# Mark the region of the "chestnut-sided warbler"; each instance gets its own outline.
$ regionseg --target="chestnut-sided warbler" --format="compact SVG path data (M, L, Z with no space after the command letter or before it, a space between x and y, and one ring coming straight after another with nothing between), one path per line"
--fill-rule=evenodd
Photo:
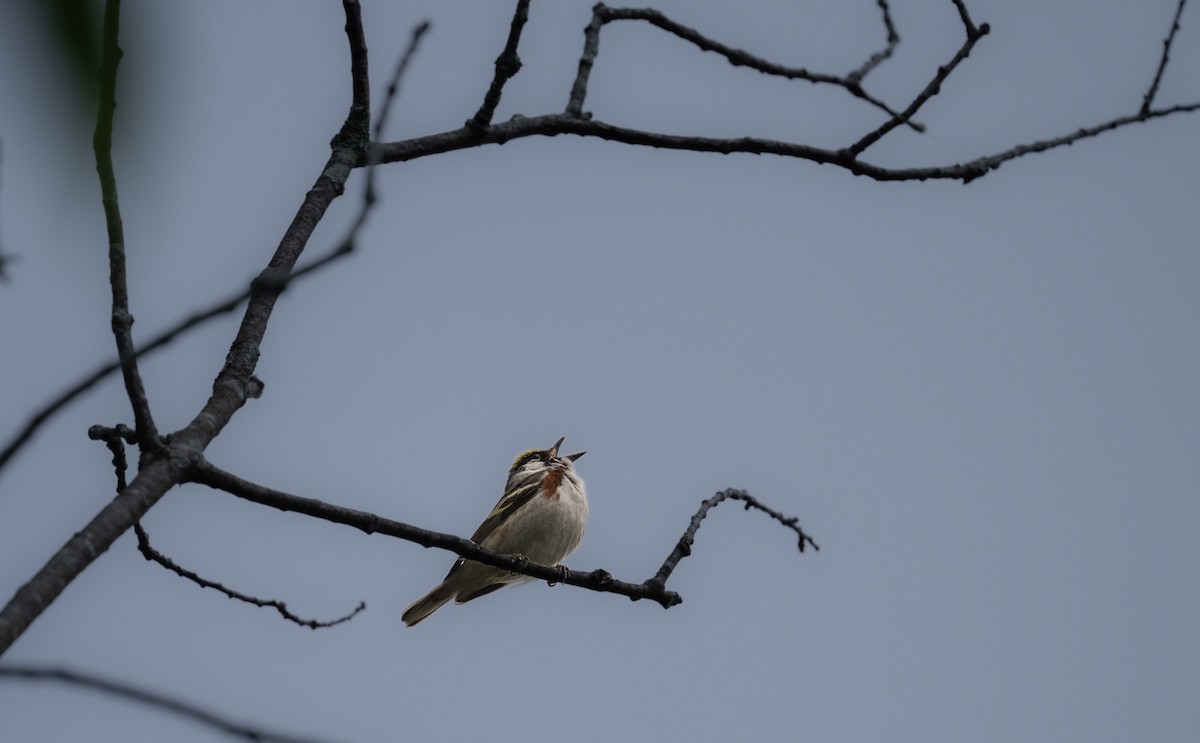
M556 565L578 547L583 538L588 509L584 483L574 470L573 463L586 452L559 457L558 453L565 436L548 449L524 451L515 459L509 471L504 495L472 536L471 540L496 552L522 555L531 561L547 565ZM507 585L532 580L527 576L459 558L441 583L425 596L407 608L402 618L407 627L415 625L452 599L461 604L494 591Z

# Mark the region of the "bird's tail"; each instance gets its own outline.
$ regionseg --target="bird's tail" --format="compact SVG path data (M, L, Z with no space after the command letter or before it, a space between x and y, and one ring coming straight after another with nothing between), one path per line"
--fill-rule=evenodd
M445 583L442 583L425 596L408 607L402 615L402 619L405 625L411 627L424 619L450 600L454 594L454 588L447 588Z

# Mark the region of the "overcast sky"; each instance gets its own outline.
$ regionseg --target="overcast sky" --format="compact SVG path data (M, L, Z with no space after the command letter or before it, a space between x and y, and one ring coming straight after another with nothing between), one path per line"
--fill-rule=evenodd
M569 565L641 582L658 568L704 497L737 486L799 520L822 550L798 554L792 533L731 503L712 512L670 585L685 599L674 609L542 582L504 590L404 629L400 612L444 576L453 555L252 504L197 486L173 489L144 520L155 546L205 576L321 620L369 604L353 622L314 633L185 582L141 558L130 533L82 574L5 655L4 663L61 664L172 694L251 725L329 740L777 740L918 742L1195 740L1200 731L1200 619L1193 531L1200 518L1200 208L1200 117L1162 119L1011 163L975 183L881 183L789 158L666 152L574 137L523 140L379 169L380 201L354 255L295 285L278 303L257 367L267 393L246 406L208 452L215 464L272 487L466 537L494 504L513 456L565 436L592 501L587 537ZM247 283L262 268L320 169L349 104L349 62L339 2L126 2L117 164L138 340ZM38 405L112 354L104 227L86 125L75 126L72 96L20 3L0 7L0 242L20 257L0 291L0 335L6 348L0 410L4 438ZM919 116L928 133L896 130L866 158L892 167L950 164L1135 112L1153 75L1176 2L972 1L969 8L994 29ZM665 132L778 138L831 147L848 144L880 122L879 112L835 90L762 77L637 23L606 26L586 108L604 121ZM133 423L116 377L51 422L0 475L0 592L5 600L113 495L109 452L85 437L89 424ZM376 102L415 22L433 20L390 123L389 140L455 129L477 109L506 36L513 2L363 2ZM781 63L844 74L884 43L872 0L739 4L679 0L654 3L678 21ZM84 690L0 679L0 737L7 741L223 740L195 723ZM507 88L496 119L563 110L592 2L535 2L520 52L526 66ZM183 427L206 400L241 314L213 322L142 363L160 429ZM960 46L963 30L949 0L902 0L893 9L903 44L867 81L875 95L901 107ZM1165 105L1200 100L1200 9L1188 8L1158 100ZM311 241L306 258L324 253L359 207L361 172Z

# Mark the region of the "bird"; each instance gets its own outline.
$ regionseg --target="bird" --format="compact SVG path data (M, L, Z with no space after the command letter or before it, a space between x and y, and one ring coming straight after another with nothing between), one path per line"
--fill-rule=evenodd
M583 539L588 511L585 484L574 469L574 462L587 452L559 456L559 450L564 440L564 436L548 449L527 450L518 455L509 470L504 495L471 537L471 541L496 552L521 555L531 561L547 565L556 565L577 549ZM530 577L480 563L459 558L441 583L406 609L402 616L405 626L414 626L452 599L459 605L509 585L529 581Z

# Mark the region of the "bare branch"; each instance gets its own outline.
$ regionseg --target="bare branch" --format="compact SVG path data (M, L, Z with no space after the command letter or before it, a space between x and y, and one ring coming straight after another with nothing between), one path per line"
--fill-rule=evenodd
M46 403L31 416L22 428L13 435L0 453L0 470L27 443L44 423L78 397L96 385L112 373L121 369L120 361L115 359L106 362ZM137 356L141 358L167 345L186 332L222 315L232 312L253 295L259 286L252 281L245 289L202 310L197 311L164 330L137 349ZM295 280L324 266L352 252L345 248L346 238L333 250L305 266L295 270L284 279L271 287L275 291L283 291Z
M877 66L890 57L901 40L890 14L890 9L887 0L876 0L882 12L882 19L886 32L886 39L887 43L884 49L874 54L859 68L847 75L847 79L855 83L860 83L863 78Z
M170 712L188 718L232 736L252 741L280 743L318 743L314 739L302 738L267 731L233 722L216 714L175 698L127 684L64 668L7 665L0 667L0 678L51 681L58 681L99 691Z
M218 583L204 578L192 571L185 569L152 547L147 533L139 522L134 522L134 528L138 543L138 549L146 560L154 562L203 588L212 588L231 598L260 607L274 608L288 621L314 629L331 627L348 621L366 608L366 603L360 601L357 607L349 614L335 620L324 622L302 619L290 611L285 603L275 600L264 600L234 591ZM134 442L134 432L126 426L120 425L114 428L94 426L88 432L92 439L104 440L113 455L113 464L116 472L118 493L126 487L125 479L127 466L124 445L125 441Z
M482 131L490 124L501 99L502 90L507 81L516 75L521 68L522 64L517 52L523 28L528 19L529 0L518 0L505 47L495 62L495 74L481 106L475 115L465 125L476 131Z
M100 74L100 102L93 142L107 227L109 246L110 282L112 293L111 325L115 338L127 393L133 409L136 427L144 446L158 447L160 443L138 367L131 331L133 317L130 312L125 259L124 235L112 155L113 119L116 105L115 96L117 71L122 52L118 44L120 0L109 0L106 4L102 46L103 52Z
M368 534L381 534L414 542L423 546L445 549L476 561L551 582L561 582L603 592L619 593L634 599L651 599L666 607L680 603L678 595L661 587L619 581L603 570L586 572L561 569L532 562L519 556L497 553L464 538L421 528L366 512L334 505L318 500L293 495L252 483L202 461L189 476L190 480L260 504L354 527Z
M564 583L596 591L620 594L633 600L650 599L667 609L683 601L677 593L665 589L666 580L685 554L672 554L654 577L639 584L616 580L605 570L577 571L559 566L552 567L534 563L519 556L494 552L471 541L454 535L431 531L362 511L336 506L317 500L288 494L246 481L205 461L198 466L191 476L192 480L260 504L358 528L368 534L378 533L414 542L425 547L437 547L454 552L462 557L553 583ZM798 527L796 518L789 518L761 504L743 491L727 490L704 502L677 546L676 553L685 550L688 555L693 538L708 510L727 497L742 500L746 505L764 511L799 535L801 552L806 542L817 548L816 544Z
M952 0L959 14L968 38L979 35L987 34L987 30L982 27L976 27L970 16L964 0Z
M1187 0L1179 0L1169 33L1163 43L1163 50L1157 70L1151 85L1144 97L1140 113L1145 116L1149 113L1165 70L1169 61L1170 50L1176 34L1180 29L1180 19Z
M115 427L93 426L88 431L89 437L93 440L103 440L106 444L113 456L112 463L114 467L116 479L116 491L119 493L127 487L126 479L127 463L124 442L136 443L136 432L121 423Z
M567 114L581 115L589 75L599 48L599 36L602 26L610 22L622 20L641 20L690 43L702 50L719 54L735 67L746 67L768 75L838 86L855 96L895 117L899 115L886 104L865 92L861 86L862 77L881 60L890 54L898 40L885 2L881 2L884 12L884 21L889 33L889 44L878 60L873 57L857 72L844 77L776 64L742 50L727 46L669 18L658 10L647 8L610 8L600 3L595 6L592 20L585 29L585 44L576 80L572 87ZM918 124L909 124L920 132L923 128Z
M0 612L0 655L7 649L81 571L87 567L137 521L200 460L205 449L259 386L252 377L259 355L259 348L278 294L273 281L290 276L310 236L333 200L340 196L351 170L363 162L369 143L369 85L365 42L357 0L343 0L351 58L353 100L346 121L332 142L332 152L313 187L306 194L295 218L260 277L270 289L253 292L239 329L205 406L186 427L173 434L164 449L146 452L136 477L79 532L72 536L28 582L19 589Z
M197 311L158 334L135 351L139 358L168 344L180 335L215 318L233 311L258 291L282 292L295 280L353 252L357 236L365 224L368 214L376 199L373 168L368 166L363 205L347 233L330 252L283 277L273 274L266 278L259 276L243 290L202 310ZM0 452L0 471L47 420L113 372L122 368L119 360L112 360L102 365L46 403L32 415L22 428L14 434ZM397 98L399 82L417 49L420 40L430 27L429 22L423 22L414 28L410 44L399 61L390 83L380 114L374 128L376 140L380 136L391 106Z
M942 84L960 63L967 58L977 42L991 30L987 23L977 28L971 23L961 2L955 2L960 7L967 30L967 39L947 65L939 67L933 79L914 99L902 113L895 115L881 126L864 136L848 148L849 152L856 157L900 124L905 123L931 98L939 92Z
M819 550L819 546L798 526L798 517L788 517L764 505L743 490L727 489L702 502L701 507L692 518L688 527L651 582L664 585L676 568L682 559L691 555L695 536L703 521L711 509L728 499L738 500L744 502L744 510L756 509L765 512L775 520L797 533L799 538L798 548L800 552L804 552L806 543L812 546L814 550Z
M1146 113L1115 118L1106 122L1055 138L1037 141L1027 144L1019 145L999 153L974 160L956 167L961 168L964 173L975 174L964 177L964 183L998 168L1005 162L1023 156L1073 144L1078 141L1133 124L1145 122L1178 113L1186 113L1200 110L1200 102L1183 105L1177 105L1162 109L1152 110Z
M203 588L211 588L231 598L260 607L268 607L276 609L283 618L298 625L314 629L331 627L348 621L366 608L365 602L360 602L352 612L337 619L325 622L303 619L292 613L285 603L275 600L264 600L232 590L219 583L204 578L194 572L180 566L172 560L156 550L150 545L148 535L139 522L133 525L137 537L139 550L146 560L154 562L182 577L195 583Z
M421 39L431 28L430 22L426 20L416 25L412 30L409 44L399 59L389 83L384 100L373 128L373 136L375 140L381 139L384 128L392 106L398 97L400 83L419 47Z
M657 148L726 154L737 153L770 154L807 160L820 164L836 165L854 174L881 181L961 180L965 183L983 176L1004 162L1026 154L1064 145L1114 129L1200 108L1200 102L1154 110L1148 114L1119 117L1099 125L1056 138L1018 146L1005 151L966 162L940 166L893 168L878 166L858 159L848 150L831 150L802 144L751 137L719 138L665 134L620 127L593 119L579 119L566 114L545 115L531 118L516 116L506 122L492 125L482 138L466 128L380 145L382 162L408 161L441 153L487 144L501 144L524 137L570 134Z

